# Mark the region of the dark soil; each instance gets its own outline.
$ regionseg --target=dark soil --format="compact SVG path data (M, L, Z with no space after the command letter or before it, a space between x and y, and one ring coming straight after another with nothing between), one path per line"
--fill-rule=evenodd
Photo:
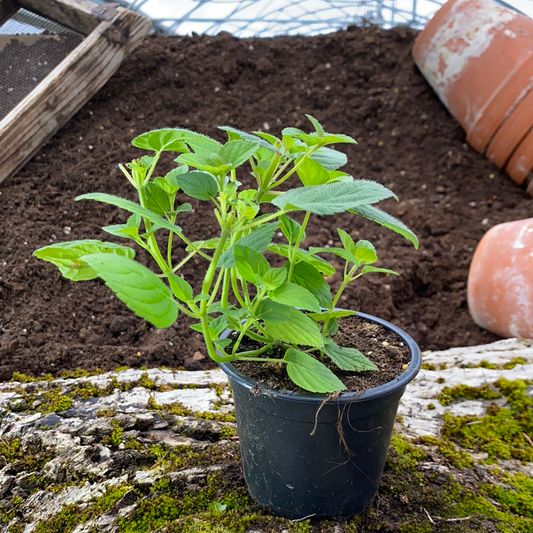
M275 134L288 125L309 129L304 113L315 115L329 130L354 136L360 145L348 148L349 162L345 170L356 177L373 179L393 189L401 200L383 202L382 207L400 218L417 233L422 244L418 252L399 235L350 215L315 219L315 232L309 231L306 245L321 246L338 242L336 226L374 243L380 255L380 265L400 272L399 278L373 274L347 290L341 306L378 315L402 327L417 340L423 350L493 342L498 337L477 327L469 316L466 299L467 273L474 249L485 232L494 224L532 216L532 200L489 162L466 145L464 133L417 71L409 53L416 33L407 29L353 28L326 36L239 40L230 36L179 38L149 37L124 63L107 85L63 128L17 176L0 185L2 225L0 236L0 379L8 380L14 370L34 375L82 367L86 369L162 365L193 368L208 364L197 352L204 352L200 335L190 330L184 317L169 329L158 331L129 312L100 281L74 283L62 278L57 269L30 256L36 248L58 241L92 238L108 239L100 226L125 222L125 215L115 208L92 202L74 202L75 195L99 190L122 196L132 194L116 165L139 155L129 141L141 132L167 126L186 127L223 139L215 127L226 123L245 130L268 130ZM205 205L194 205L195 210L178 221L192 239L212 237L216 222ZM183 274L197 284L202 264L201 260L188 262ZM332 283L338 285L340 276L333 276Z

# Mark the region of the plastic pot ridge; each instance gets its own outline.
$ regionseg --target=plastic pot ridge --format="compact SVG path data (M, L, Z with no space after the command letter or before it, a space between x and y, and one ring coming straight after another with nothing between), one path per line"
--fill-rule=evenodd
M407 385L417 374L421 365L420 351L413 339L402 330L384 320L358 312L358 317L377 323L397 334L410 351L412 358L407 369L392 381L361 393L343 393L335 400L324 402L326 395L265 389L230 364L220 363L221 367L228 376L233 391L245 480L251 495L260 506L267 508L279 515L294 519L311 516L320 517L348 518L363 511L373 500L379 487L399 402ZM229 335L229 329L223 336Z

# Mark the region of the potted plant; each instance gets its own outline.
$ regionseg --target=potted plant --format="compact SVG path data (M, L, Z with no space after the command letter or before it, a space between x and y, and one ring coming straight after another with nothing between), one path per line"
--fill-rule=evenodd
M109 234L131 240L151 254L160 271L159 275L134 260L134 248L93 240L76 241L43 247L33 254L57 265L67 279L84 280L100 277L130 309L160 329L172 325L180 312L198 321L191 327L203 334L208 354L228 375L233 390L245 476L250 492L260 505L293 519L308 516L348 517L360 512L372 501L378 489L400 396L420 368L420 352L408 334L377 318L336 308L345 287L360 277L373 272L395 273L372 265L378 260L374 246L366 240L354 241L348 232L338 229L341 247L301 249L311 216L350 212L392 229L418 246L417 238L404 224L372 205L395 194L376 182L355 179L338 169L348 161L344 154L326 146L356 141L345 135L327 133L315 118L308 116L315 131L308 133L296 128L284 128L281 138L265 133L248 134L229 127L222 127L229 137L225 144L185 129L165 129L148 132L133 140L133 145L150 153L120 168L138 194L139 204L104 192L80 195L77 200L92 199L125 209L130 215L125 223L102 228ZM404 355L392 380L367 390L345 385L346 377L369 374L382 375L377 366L355 347L338 341L340 322L353 320L381 329ZM184 196L212 202L221 233L203 241L190 241L177 224L178 217L192 210L190 203L177 203ZM178 272L195 255L204 259L206 267L203 283L196 291ZM244 363L290 383L272 389L237 368ZM326 280L336 269L322 255L327 254L344 263L341 282L334 294ZM163 152L178 152L176 168L159 177L155 170ZM238 180L237 169L246 163L250 169L254 186L243 186ZM176 259L171 252L175 240L185 242L185 256ZM382 346L390 344L375 338Z

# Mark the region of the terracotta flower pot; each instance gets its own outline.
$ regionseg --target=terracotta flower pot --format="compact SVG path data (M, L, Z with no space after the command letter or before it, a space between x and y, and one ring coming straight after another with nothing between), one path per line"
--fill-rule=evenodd
M525 183L528 175L533 168L533 130L530 130L516 149L509 161L506 167L506 172L517 184L522 185ZM528 192L533 196L533 189L528 188Z
M492 161L500 168L506 165L513 153L524 139L533 125L533 92L529 92L507 119L503 123L488 146L486 153L487 158ZM521 180L514 180L519 182ZM530 166L527 171L531 168Z
M469 310L474 320L478 325L503 337L533 338L533 218L496 225L490 229L481 240L475 252L470 269L467 288Z
M533 20L512 10L488 0L450 0L437 13L418 37L413 48L413 57L419 68L453 116L459 121L467 133L467 140L477 151L483 151L506 117L522 100L533 87Z

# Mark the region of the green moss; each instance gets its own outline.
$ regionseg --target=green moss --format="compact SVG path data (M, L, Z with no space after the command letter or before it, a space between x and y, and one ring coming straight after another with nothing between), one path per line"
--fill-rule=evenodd
M460 384L453 387L444 387L438 399L441 404L445 406L448 405L454 401L459 399L476 400L482 399L491 400L501 398L501 393L495 391L487 383L481 387L472 387Z
M78 378L94 376L103 374L104 372L103 370L98 368L94 371L90 372L79 368L72 371L66 371L62 372L61 377L64 379L78 379Z
M437 378L436 382L439 384L445 383L446 380L444 379L446 378L440 377L438 378Z
M430 403L427 405L427 409L430 410L435 410L436 408L436 406L432 403Z
M493 462L497 459L508 459L512 458L524 461L533 461L533 449L526 436L533 434L533 401L526 393L528 382L520 380L511 381L501 378L493 384L506 397L508 404L504 407L493 405L487 410L487 414L483 418L471 417L457 417L450 414L444 414L443 436L462 447L488 453L488 462Z
M512 358L510 362L503 364L503 368L508 370L513 368L518 365L523 365L527 363L528 362L524 359L520 357Z
M115 417L117 413L116 409L112 408L106 408L97 411L96 416L100 418L105 417L109 418L114 417Z
M74 401L70 397L60 393L58 390L52 390L43 394L43 403L37 407L37 411L43 413L60 412L64 411L68 409L73 406Z
M438 453L444 457L454 466L458 468L472 468L475 464L470 454L458 447L455 443L429 436L419 438L417 442L436 447Z
M435 371L437 370L437 366L435 364L427 363L422 363L421 368L421 369L431 371Z
M45 381L53 381L54 377L50 374L47 374L40 377L34 377L23 374L18 372L14 372L11 379L12 382L28 383L32 382Z

